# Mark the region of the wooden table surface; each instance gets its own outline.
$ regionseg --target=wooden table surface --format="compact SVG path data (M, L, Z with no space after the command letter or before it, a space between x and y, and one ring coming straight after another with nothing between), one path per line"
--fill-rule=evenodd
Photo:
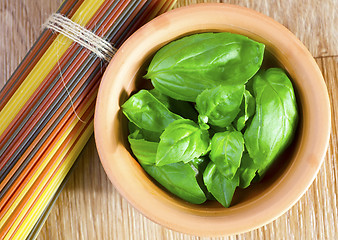
M338 215L337 211L338 175L337 145L338 137L336 120L338 116L338 28L338 0L236 0L222 1L178 0L176 7L202 2L223 2L235 4L251 8L272 17L292 31L305 45L313 55L323 73L328 89L331 101L332 115L332 126L330 143L324 162L316 179L304 196L288 211L276 220L260 228L253 231L234 236L224 236L219 239L338 239ZM92 136L79 157L76 168L55 204L37 239L149 239L210 239L192 236L176 232L163 227L147 219L124 200L109 181L100 163L96 149L94 138ZM0 87L4 84L41 32L41 26L48 16L56 10L60 4L62 0L0 0L0 76L2 76Z

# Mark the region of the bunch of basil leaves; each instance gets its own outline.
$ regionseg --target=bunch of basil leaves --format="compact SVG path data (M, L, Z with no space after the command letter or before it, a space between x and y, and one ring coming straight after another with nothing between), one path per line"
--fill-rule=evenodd
M261 69L265 46L244 36L225 32L223 33L204 33L191 35L172 42L161 48L152 59L145 78L150 79L155 89L150 90L142 90L130 97L122 106L123 112L130 122L129 126L130 134L128 138L132 151L145 171L170 192L191 203L200 204L209 199L216 200L224 206L229 207L236 188L247 188L254 178L261 178L274 160L291 143L296 127L298 118L295 94L290 80L283 70L278 68Z

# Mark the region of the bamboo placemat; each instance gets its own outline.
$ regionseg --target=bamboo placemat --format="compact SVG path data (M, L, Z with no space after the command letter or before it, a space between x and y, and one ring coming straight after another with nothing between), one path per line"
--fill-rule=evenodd
M338 0L280 0L276 1L262 0L200 1L184 0L178 0L177 7L199 2L226 2L249 7L270 16L291 30L307 47L313 55L322 71L328 87L332 106L332 130L330 144L325 161L314 183L298 203L282 216L273 222L257 230L236 236L223 237L220 239L338 239L337 195L338 191L337 126L336 122L338 102L337 94L338 84L337 68L338 64L338 49L337 16ZM97 154L93 136L80 155L77 166L51 210L46 222L43 226L38 239L200 239L199 237L181 234L162 227L145 218L120 196L109 181L100 164ZM1 31L0 40L0 76L2 76L0 87L4 84L41 32L41 24L60 6L61 0L0 0L0 27Z

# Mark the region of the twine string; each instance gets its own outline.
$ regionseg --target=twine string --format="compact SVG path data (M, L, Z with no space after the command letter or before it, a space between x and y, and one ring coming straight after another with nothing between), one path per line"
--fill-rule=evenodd
M77 23L74 22L70 19L58 13L54 13L48 18L46 22L43 26L64 35L65 36L96 54L99 58L104 60L108 62L110 61L117 50L107 41L88 30Z
M103 60L110 62L117 49L113 47L110 43L97 35L78 24L74 22L70 19L58 13L55 13L51 15L43 25L44 27L52 30L65 36L84 47L94 53L98 57ZM70 100L71 105L73 111L77 118L80 122L85 123L79 116L76 111L72 98L67 87L65 83L62 75L60 66L58 61L59 72L60 70L60 76L64 87Z

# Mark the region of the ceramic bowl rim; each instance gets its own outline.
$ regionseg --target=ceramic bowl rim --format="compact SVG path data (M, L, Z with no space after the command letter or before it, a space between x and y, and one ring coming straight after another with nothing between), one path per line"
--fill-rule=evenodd
M280 216L299 200L314 180L323 161L329 141L331 121L329 98L324 80L318 67L312 56L300 41L286 28L269 17L249 9L229 4L209 3L192 5L173 10L154 19L134 33L122 46L118 51L109 65L101 81L97 98L94 120L94 130L98 153L102 164L111 181L124 198L143 214L150 219L164 226L180 232L204 236L214 236L236 234L258 228ZM309 81L312 89L317 88L319 103L315 107L325 116L320 120L315 118L322 123L322 132L318 141L317 152L312 155L305 155L310 158L309 163L309 172L306 176L306 180L301 183L298 188L293 191L290 196L284 196L279 199L280 206L272 201L277 200L276 196L276 188L280 188L285 191L291 180L284 183L274 187L269 194L273 195L273 200L268 197L263 198L268 204L268 209L265 216L258 215L253 211L248 211L247 218L239 225L240 221L234 218L238 222L228 227L223 225L229 223L229 219L215 213L215 216L192 215L185 205L178 207L178 211L172 213L162 205L160 211L155 213L149 204L140 202L137 196L132 195L119 179L121 173L117 173L112 164L112 152L108 153L110 147L105 135L108 126L103 115L107 108L106 102L108 91L108 87L113 79L119 76L116 72L125 71L124 67L117 62L126 62L130 61L134 64L139 64L138 60L130 60L130 47L137 46L132 50L141 54L142 50L137 44L146 46L149 38L172 30L174 21L183 21L185 17L196 18L196 26L202 28L208 26L197 19L202 14L205 18L208 14L213 13L212 19L229 19L228 15L243 18L240 28L258 27L262 32L264 27L282 35L279 36L288 42L279 41L283 46L281 56L284 54L291 59L301 59L307 61L300 66L309 68L306 74L314 76ZM150 199L155 208L159 203ZM209 30L219 26L214 22L213 26L208 28ZM249 18L254 22L242 23ZM173 39L168 39L160 44L162 45ZM146 195L151 196L154 192L149 191ZM190 223L183 221L186 216ZM255 26L251 24L262 24L262 26ZM164 202L168 200L159 196ZM166 204L173 204L169 200ZM178 28L183 29L184 25ZM252 30L252 35L256 32ZM205 225L200 223L205 221ZM209 222L216 225L210 225Z

